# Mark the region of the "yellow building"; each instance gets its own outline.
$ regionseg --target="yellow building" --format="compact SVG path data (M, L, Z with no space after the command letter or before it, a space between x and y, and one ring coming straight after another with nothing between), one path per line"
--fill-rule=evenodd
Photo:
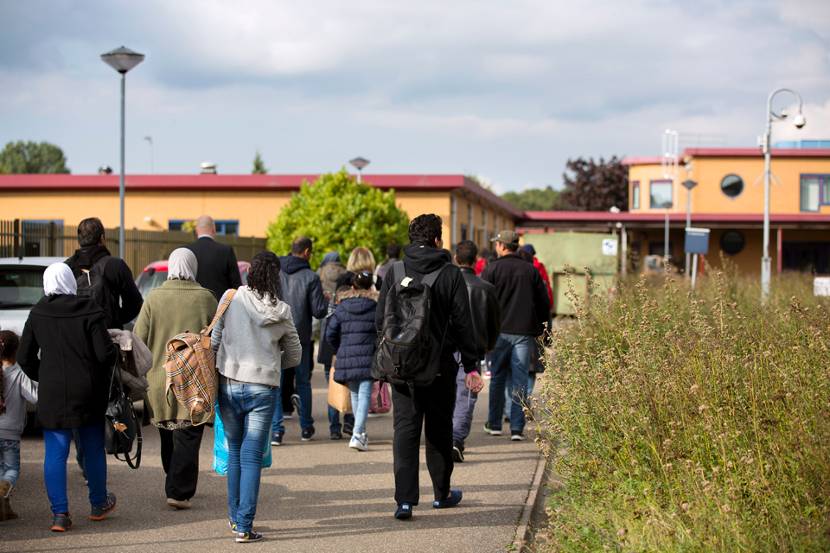
M231 175L200 174L196 175L127 175L125 225L128 229L151 230L179 230L183 222L207 213L216 219L219 234L264 237L267 227L304 182L313 182L318 175ZM472 239L482 246L501 229L513 227L523 213L464 175L365 175L365 182L384 190L395 189L398 206L411 217L424 213L437 213L444 220L444 241L448 245L463 239ZM118 175L0 175L1 219L19 219L25 222L56 222L68 230L73 229L84 217L99 216L107 228L118 227L119 218Z
M760 274L762 250L764 160L760 148L692 148L684 151L676 167L665 166L661 157L634 157L623 160L629 168L629 212L528 212L521 225L531 231L586 230L617 232L625 241L626 269L637 271L645 269L648 261L664 255L665 229L669 225L669 253L672 263L682 269L685 263L684 243L687 203L690 209L692 226L711 229L709 252L705 260L707 266L721 266L721 255L733 262L743 273ZM830 149L772 149L771 223L770 250L774 270L830 273ZM696 185L689 193L682 183L687 180L695 181Z

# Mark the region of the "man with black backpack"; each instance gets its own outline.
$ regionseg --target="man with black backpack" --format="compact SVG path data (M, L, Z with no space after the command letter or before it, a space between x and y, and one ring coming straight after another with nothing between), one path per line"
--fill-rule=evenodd
M426 436L426 459L434 490L433 508L455 507L462 499L461 490L449 488L453 466L453 414L458 366L453 354L459 351L466 376L465 384L473 392L479 392L483 385L478 369L477 351L471 318L467 287L459 268L453 265L450 253L442 248L442 220L436 214L424 214L412 220L409 227L410 245L405 248L403 261L392 264L383 281L376 313L376 325L381 335L373 369L375 377L391 382L394 411L394 431L393 446L396 510L394 516L400 520L411 519L413 507L419 502L419 451L422 426Z
M77 281L77 295L92 297L105 313L107 328L121 329L138 315L143 303L142 297L136 286L130 269L122 259L112 256L105 245L104 227L100 219L92 217L82 220L78 227L78 239L80 247L66 262L71 269Z

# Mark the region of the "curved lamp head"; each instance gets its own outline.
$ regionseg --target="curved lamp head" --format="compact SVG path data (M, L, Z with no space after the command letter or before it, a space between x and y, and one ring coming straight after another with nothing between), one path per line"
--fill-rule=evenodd
M364 168L370 164L370 160L360 157L356 157L348 162L360 172Z
M146 56L122 46L111 51L101 55L102 60L118 72L124 74L142 62Z
M801 112L797 113L793 120L793 123L795 127L799 129L803 128L806 124L806 119L803 114Z

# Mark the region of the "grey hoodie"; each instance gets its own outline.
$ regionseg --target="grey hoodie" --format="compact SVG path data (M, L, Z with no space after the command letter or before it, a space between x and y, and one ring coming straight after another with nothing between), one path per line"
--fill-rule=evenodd
M0 416L0 439L19 441L26 422L26 401L37 404L37 392L38 384L27 377L17 363L3 369L3 381L0 381L0 385L4 386L4 394L6 410L4 414Z
M279 386L281 369L294 367L300 364L302 349L292 318L290 305L280 300L274 305L268 297L261 298L247 286L242 286L238 290L226 312L214 327L211 339L214 350L218 349L217 360L217 371L227 378L242 382Z

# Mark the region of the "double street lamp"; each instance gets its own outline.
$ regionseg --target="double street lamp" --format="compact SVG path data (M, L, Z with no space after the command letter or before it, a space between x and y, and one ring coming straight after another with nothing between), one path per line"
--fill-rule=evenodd
M120 209L119 244L119 257L125 258L125 219L124 215L125 207L125 91L126 73L144 60L145 56L123 46L101 55L103 61L121 74L121 91L120 112L121 116L120 129L120 180L119 187Z
M770 292L771 270L771 260L769 252L770 230L770 210L771 150L771 133L773 120L785 120L789 116L785 111L777 112L773 110L773 100L779 93L787 93L795 97L798 102L798 110L793 119L794 126L799 129L803 128L806 124L806 120L802 112L803 102L799 93L791 89L785 88L779 88L769 94L767 105L767 119L765 132L761 139L761 144L764 155L764 207L763 230L763 250L761 280L762 300L766 301Z

